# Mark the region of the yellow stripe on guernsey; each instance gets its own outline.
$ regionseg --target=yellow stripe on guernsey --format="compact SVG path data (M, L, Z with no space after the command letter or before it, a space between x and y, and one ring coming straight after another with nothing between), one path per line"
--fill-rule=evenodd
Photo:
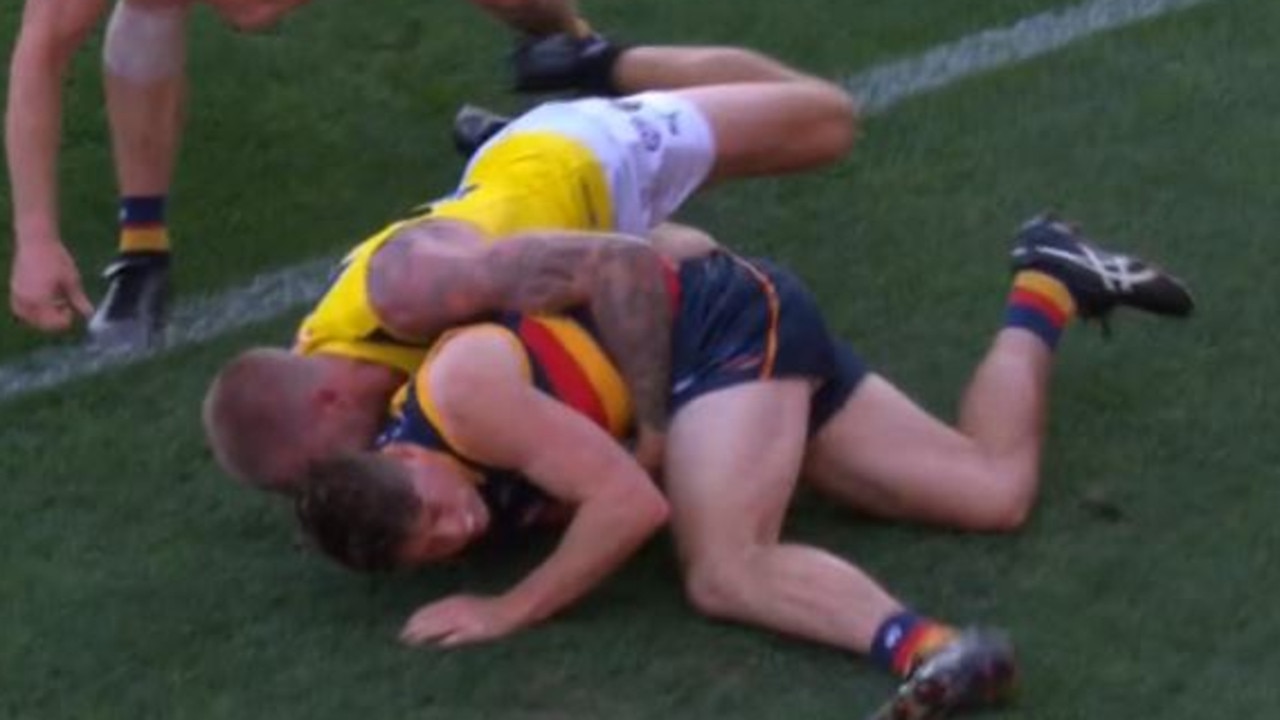
M605 230L613 228L613 211L608 183L603 167L589 148L570 138L550 132L520 132L507 137L485 149L470 167L456 196L432 203L430 216L466 221L478 226L492 239L519 232L544 229Z
M472 458L473 454L453 436L448 426L444 423L431 391L430 374L433 361L450 340L465 334L484 333L496 333L510 345L514 354L520 358L526 380L531 380L532 374L527 355L519 339L509 328L493 323L485 323L465 327L445 333L430 350L417 371L412 385L418 404L430 425L438 432L441 438L460 455L468 459ZM404 397L401 393L396 393L400 401L392 400L393 413L403 407Z
M540 364L551 385L547 390L556 394L558 398L599 423L614 437L623 438L631 428L633 408L630 395L620 374L596 339L575 321L559 316L528 316L524 322L535 324L547 332L560 348L552 348L540 343L527 326L520 328L521 338Z

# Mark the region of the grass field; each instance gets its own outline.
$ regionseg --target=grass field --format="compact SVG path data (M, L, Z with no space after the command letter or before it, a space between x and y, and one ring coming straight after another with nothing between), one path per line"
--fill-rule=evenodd
M1111 720L1274 717L1280 713L1280 623L1275 618L1280 542L1280 397L1270 389L1278 364L1275 228L1280 227L1280 144L1277 140L1280 5L1270 0L1219 0L945 88L872 117L850 162L812 177L738 184L697 200L687 215L734 246L782 258L812 283L837 327L885 374L946 417L1000 317L1008 236L1023 218L1052 204L1100 236L1157 258L1192 282L1201 306L1187 325L1118 316L1110 342L1092 328L1074 328L1060 350L1042 505L1018 537L978 537L866 522L802 496L789 531L857 559L913 604L950 619L1006 625L1018 639L1026 667L1021 699L1003 718ZM457 587L501 588L538 556L477 558L429 574L371 579L350 576L297 549L288 509L221 479L202 444L197 405L210 375L237 348L289 338L296 315L0 406L0 716L18 718L836 718L861 717L893 686L869 665L837 653L699 619L684 607L666 540L656 543L578 610L503 644L451 653L406 650L393 642L400 623L417 604ZM447 119L464 99L514 108L500 76L506 37L461 2L320 2L269 38L235 37L202 14L193 40L191 118L173 211L183 293L223 289L262 271L337 252L408 206L447 189L461 165L446 145ZM584 0L595 23L634 40L747 43L834 78L1058 6L1048 0L971 0L962 5L909 0L795 0L785 3ZM94 48L81 55L68 97L61 220L88 273L110 256L114 200ZM49 342L8 324L0 329L0 364ZM17 27L18 2L0 8L6 44Z

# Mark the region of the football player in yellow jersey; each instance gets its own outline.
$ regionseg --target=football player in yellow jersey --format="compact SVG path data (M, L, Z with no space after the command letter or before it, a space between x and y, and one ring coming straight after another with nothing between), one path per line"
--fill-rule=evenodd
M553 59L525 69L529 84L569 83L630 96L545 103L519 118L478 149L453 195L429 205L422 214L386 228L356 248L337 270L330 290L303 321L292 358L269 352L251 352L233 362L216 380L205 405L205 421L217 458L232 474L269 488L284 489L315 454L368 444L393 392L420 359L427 344L445 329L499 310L551 310L589 301L606 333L602 339L633 395L642 449L658 448L665 420L669 323L662 304L651 300L661 289L661 276L647 255L626 252L628 243L647 235L699 188L722 179L798 171L834 161L848 153L854 137L854 103L839 86L796 71L752 50L726 47L613 47L599 39L566 41L558 36L544 41L564 53L531 48L530 56ZM319 396L280 397L291 376L318 372L329 380Z
M766 261L746 261L721 252L682 262L667 294L675 308L671 347L670 422L663 481L666 500L617 440L626 434L629 407L621 379L595 340L599 330L588 312L556 317L509 314L449 332L435 344L413 379L401 410L378 437L377 448L314 465L295 502L304 527L327 554L361 571L418 566L451 557L484 536L568 520L560 544L544 562L508 591L494 596L456 595L422 606L403 628L404 641L451 646L500 638L555 614L598 584L670 516L689 598L701 612L858 652L905 679L899 691L875 718L936 718L1005 699L1015 676L1013 651L1001 632L955 629L907 609L858 567L820 548L781 540L783 518L799 477L862 511L974 530L1010 530L1022 524L1034 502L1054 347L1074 316L1104 318L1119 305L1164 315L1186 316L1193 304L1181 282L1139 259L1102 250L1056 219L1037 218L1020 229L1012 252L1014 277L1002 325L967 390L956 429L929 416L881 377L871 374L848 346L832 337L813 298L793 275Z

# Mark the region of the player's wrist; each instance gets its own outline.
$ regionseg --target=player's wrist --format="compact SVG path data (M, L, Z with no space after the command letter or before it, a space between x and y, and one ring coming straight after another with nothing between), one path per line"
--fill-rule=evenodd
M50 222L47 218L20 219L14 223L14 243L18 248L35 247L62 246L62 242L56 223Z
M497 597L496 601L501 614L513 629L523 628L533 624L542 619L536 611L538 605L533 597L521 587L517 587Z

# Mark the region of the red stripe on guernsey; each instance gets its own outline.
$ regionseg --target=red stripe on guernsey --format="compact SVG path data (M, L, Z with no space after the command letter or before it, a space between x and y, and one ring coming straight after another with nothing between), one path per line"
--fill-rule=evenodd
M1028 306L1035 309L1043 314L1052 322L1055 327L1062 328L1066 323L1068 319L1066 311L1055 303L1049 298L1028 289L1015 287L1011 292L1009 300L1010 304Z
M610 426L605 408L595 389L584 371L554 334L534 318L525 317L520 320L517 332L540 364L556 397L585 415L599 426L607 430Z
M125 228L132 229L146 230L151 229L162 229L166 227L165 222L161 221L122 221L121 226Z
M674 262L665 257L661 257L662 265L673 316L678 314L681 300L681 287L679 277L678 270Z

